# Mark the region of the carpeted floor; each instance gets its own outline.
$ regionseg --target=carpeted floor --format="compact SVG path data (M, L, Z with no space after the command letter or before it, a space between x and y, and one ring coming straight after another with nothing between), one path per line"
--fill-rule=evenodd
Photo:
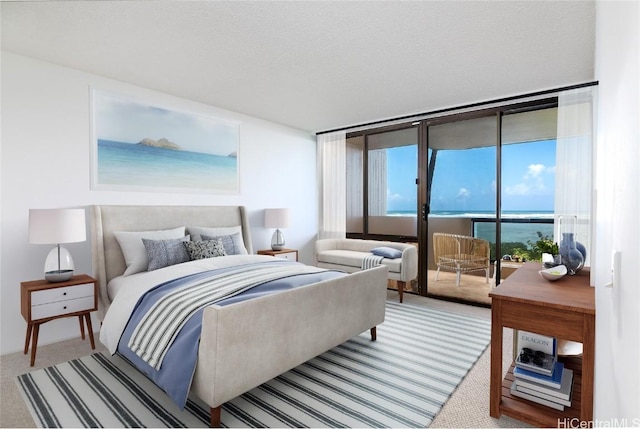
M523 423L507 418L493 419L488 416L488 392L489 354L487 349L432 423L430 427L522 427ZM2 379L2 397L0 423L3 427L33 427L34 423L29 414L13 381L15 375L74 358L92 352L86 342L76 339L39 348L37 366L30 369L28 365L28 358L20 353L1 357ZM441 308L488 319L490 312L486 309L470 307L409 295L405 298L408 303L434 308ZM511 335L508 329L505 333L505 369L511 357ZM388 298L393 299L398 295L390 290Z

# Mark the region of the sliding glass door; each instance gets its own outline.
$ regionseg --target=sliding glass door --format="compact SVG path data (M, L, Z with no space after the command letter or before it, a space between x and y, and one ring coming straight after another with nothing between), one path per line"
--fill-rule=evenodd
M541 240L554 240L554 209L556 158L557 108L551 107L537 110L511 113L507 111L502 118L501 175L500 255L491 255L498 261L500 274L497 284L528 260L540 260L541 252L537 243ZM484 226L478 225L479 230Z
M347 236L352 238L375 239L417 244L417 213L418 127L410 124L403 127L349 136L347 140ZM417 280L406 286L410 292L418 292ZM390 282L391 289L397 287L396 282Z
M425 118L414 122L352 133L347 137L347 237L416 243L418 247L419 263L418 281L413 283L408 291L459 301L490 305L488 292L527 260L541 260L539 240L559 241L554 223L559 215L577 215L577 236L583 244L590 243L590 207L591 171L587 154L592 153L589 116L593 96L589 89L577 94L569 93L560 108L557 96ZM433 237L444 236L448 245L438 246ZM576 127L574 115L585 119Z
M421 245L422 271L421 286L428 295L441 298L474 302L485 305L490 303L486 286L491 280L491 270L489 256L489 241L483 244L474 235L474 221L478 219L496 219L496 177L497 123L494 114L467 119L461 117L457 120L427 121L425 125L427 155L424 169L425 176L420 182L425 184L423 191L426 222L422 222ZM495 230L491 242L495 243Z

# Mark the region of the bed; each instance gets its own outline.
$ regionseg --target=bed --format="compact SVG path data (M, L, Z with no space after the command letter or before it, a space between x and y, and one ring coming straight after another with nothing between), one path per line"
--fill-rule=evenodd
M376 326L384 321L386 297L387 267L381 266L351 274L344 274L288 290L266 294L227 305L212 304L202 309L200 342L196 352L196 364L190 389L210 407L212 428L220 425L222 404L283 373L361 333L370 330L372 340L376 339ZM182 275L198 275L212 264L234 270L243 264L270 264L276 259L269 256L253 254L249 225L244 207L240 206L91 206L92 259L94 274L99 283L100 301L98 315L102 323L101 340L111 352L117 339L113 332L114 320L122 320L122 313L133 307L131 291L154 277L160 282L165 281L169 271L175 270ZM203 228L238 231L247 253L187 262L129 276L127 286L118 291L110 287L118 284L132 263L125 256L117 238L124 232L134 233L169 230L185 226L186 233Z

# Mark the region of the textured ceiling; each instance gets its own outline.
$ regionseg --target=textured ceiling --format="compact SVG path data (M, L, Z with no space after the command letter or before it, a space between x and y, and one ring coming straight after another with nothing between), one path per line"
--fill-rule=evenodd
M321 1L317 2L233 1L21 1L1 3L2 49L43 60L312 132L585 82L593 80L595 3L584 1L443 1Z

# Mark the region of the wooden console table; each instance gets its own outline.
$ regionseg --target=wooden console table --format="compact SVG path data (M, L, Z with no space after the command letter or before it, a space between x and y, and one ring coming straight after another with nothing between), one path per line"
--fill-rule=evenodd
M503 414L540 427L558 427L558 422L576 418L585 422L591 422L593 414L594 353L595 321L595 289L589 286L589 271L586 267L574 276L567 276L555 282L548 282L537 273L541 268L540 262L530 262L525 264L489 293L492 299L491 370L490 381L490 416L497 418ZM502 377L503 326L582 343L583 347L582 357L562 358L566 367L574 370L574 378L572 398L572 406L560 411L510 395L510 387L513 380L513 363L503 381Z

